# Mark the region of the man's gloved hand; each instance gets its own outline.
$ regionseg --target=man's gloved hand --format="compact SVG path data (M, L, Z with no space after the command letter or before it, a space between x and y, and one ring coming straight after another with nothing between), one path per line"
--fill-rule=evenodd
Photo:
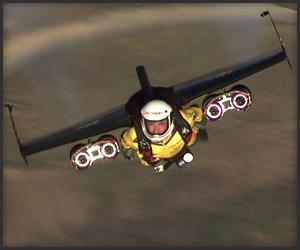
M194 126L199 129L205 129L207 125L207 121L204 116L201 121L202 122L196 122Z
M131 160L135 160L137 158L135 150L131 148L127 149L125 149L122 147L121 146L121 150L120 150L122 154L126 159Z
M207 130L206 129L207 121L205 118L199 123L195 123L194 127L197 128L198 132L197 137L198 138L200 142L208 142L209 137L208 136Z

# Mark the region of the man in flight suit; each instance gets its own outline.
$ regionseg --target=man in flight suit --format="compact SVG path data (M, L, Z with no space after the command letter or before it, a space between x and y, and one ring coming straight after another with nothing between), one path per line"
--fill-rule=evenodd
M179 109L176 113L166 101L155 99L145 104L140 111L141 117L139 128L133 127L123 132L121 139L121 148L125 157L129 159L139 159L143 166L154 166L155 171L159 173L164 171L170 163L176 162L179 167L193 160L193 156L189 150L189 146L193 145L199 136L199 129L203 124L203 114L201 108L195 106L191 106L185 109ZM204 133L204 140L207 139L206 129Z

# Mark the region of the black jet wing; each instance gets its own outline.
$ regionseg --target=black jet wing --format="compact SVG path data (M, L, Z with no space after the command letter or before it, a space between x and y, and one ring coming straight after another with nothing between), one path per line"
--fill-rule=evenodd
M282 61L288 58L284 47L282 47L253 58L241 63L221 69L212 72L202 76L173 86L173 90L176 96L177 101L180 105L184 105L197 98L203 95L216 91L253 74L258 72Z
M179 105L184 105L196 98L223 88L237 81L278 63L286 59L287 57L284 47L282 47L233 66L218 70L197 78L173 86L173 90ZM23 156L30 155L45 150L76 141L90 137L116 129L123 127L129 127L133 125L128 114L128 109L126 112L125 104L103 113L99 114L56 132L34 140L20 144L21 152Z
M255 73L287 59L287 56L283 45L282 48L274 50L239 64L212 72L203 76L176 85L172 87L179 105L185 105L194 99L206 94L213 92ZM123 127L130 127L133 125L125 104L103 113L101 113L58 131L36 139L23 143L21 143L16 133L21 153L26 162L26 156L45 150L100 134ZM139 67L138 71L142 86L149 84L147 80L143 75L141 70ZM11 112L12 107L10 107Z
M129 118L125 109L125 105L121 105L104 113L101 113L70 126L58 131L36 139L23 143L19 143L20 149L23 157L45 150L58 146L76 141L97 135L103 133L116 129L123 127L127 127L131 126L131 122Z

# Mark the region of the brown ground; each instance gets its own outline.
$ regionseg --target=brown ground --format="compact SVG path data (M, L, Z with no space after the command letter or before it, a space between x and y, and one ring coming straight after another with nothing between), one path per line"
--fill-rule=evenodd
M269 9L287 46L294 69L290 70L286 61L241 81L252 89L254 101L252 108L246 113L229 113L220 121L208 125L210 143L194 145L195 159L189 167L183 170L173 167L163 174L155 175L151 169L141 167L120 157L114 161L100 162L87 171L79 172L70 167L68 160L69 151L73 144L59 147L29 157L30 167L26 168L19 153L7 112L4 113L4 246L293 246L296 241L296 22L296 11L274 5L218 4L207 5L199 4L127 4L123 5L95 4L4 4L4 103L9 102L15 104L15 118L22 142L54 131L125 102L139 87L135 71L137 65L144 64L154 86L169 86L230 64L236 63L278 47L278 41L269 20L259 17L261 10ZM112 134L120 135L120 129Z

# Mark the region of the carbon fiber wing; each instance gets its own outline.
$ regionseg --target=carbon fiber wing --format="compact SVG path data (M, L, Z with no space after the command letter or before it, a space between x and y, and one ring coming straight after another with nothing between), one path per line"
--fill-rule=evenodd
M288 58L284 47L282 47L266 53L248 60L244 62L221 69L212 72L197 78L187 81L178 84L173 86L173 90L175 94L177 100L180 105L184 105L197 98L201 96L218 90L260 71L280 62Z
M101 113L58 131L36 139L20 144L20 149L23 157L45 150L69 143L90 137L123 127L127 127L131 126L131 122L129 118L125 109L125 105L121 105L104 113Z
M197 78L173 86L172 88L179 105L185 105L194 99L206 94L219 90L237 81L260 71L284 60L288 57L283 46L282 47L246 61L223 69L218 70ZM26 156L59 146L104 133L123 127L129 127L133 125L125 105L121 105L104 113L101 113L77 123L58 131L36 139L27 142L21 143L16 133L21 153L26 162Z

